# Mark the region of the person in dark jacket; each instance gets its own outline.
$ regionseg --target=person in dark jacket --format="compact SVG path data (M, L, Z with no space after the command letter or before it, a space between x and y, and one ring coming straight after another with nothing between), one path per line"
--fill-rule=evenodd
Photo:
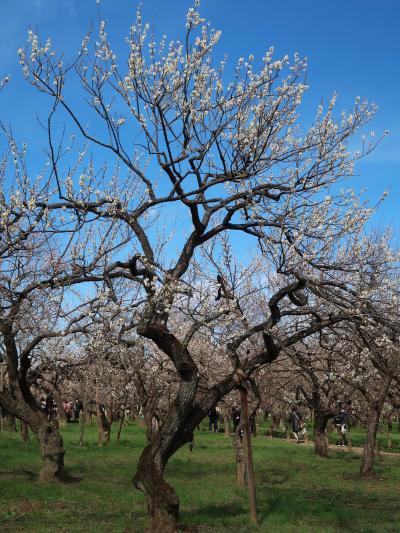
M290 415L289 417L289 421L292 425L292 430L294 435L297 442L299 442L300 431L301 432L303 428L303 420L301 415L297 408L294 406L292 406L292 410Z
M256 420L255 413L253 413L249 418L249 428L251 435L256 436Z
M235 404L232 409L232 414L233 430L235 433L240 421L241 411L240 407L239 407Z
M349 416L347 411L339 405L339 410L334 420L336 426L337 434L337 446L341 446L343 447L347 445L347 440L346 436L348 423L348 418Z
M217 411L215 407L208 412L209 422L209 430L210 432L214 430L214 432L218 432L218 428L219 416Z

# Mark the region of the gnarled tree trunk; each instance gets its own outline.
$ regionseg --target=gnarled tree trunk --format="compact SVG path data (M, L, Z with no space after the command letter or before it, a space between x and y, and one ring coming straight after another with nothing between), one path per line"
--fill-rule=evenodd
M58 429L53 422L48 421L46 412L41 411L33 399L29 398L30 403L25 399L19 388L15 387L14 399L4 394L0 394L0 400L3 406L16 417L29 426L38 439L43 462L42 468L39 474L39 479L48 482L55 482L59 481L64 467L64 454L63 441Z
M160 533L174 533L176 530L179 511L179 502L178 497L173 487L164 480L163 475L167 460L160 451L154 440L144 450L140 458L138 467L133 480L134 486L145 494L147 502L150 521L148 531Z
M47 482L55 482L60 480L64 467L64 453L63 440L58 430L53 423L49 422L39 427L37 431L37 436L39 441L39 445L43 461L43 465L39 475L40 480Z
M371 473L373 469L373 465L375 453L376 437L379 421L379 414L376 409L371 409L370 415L367 428L367 433L365 442L364 446L364 450L361 462L360 473L363 475L367 475Z
M328 448L326 434L326 428L329 416L319 412L315 410L314 425L314 444L315 454L321 457L328 457Z

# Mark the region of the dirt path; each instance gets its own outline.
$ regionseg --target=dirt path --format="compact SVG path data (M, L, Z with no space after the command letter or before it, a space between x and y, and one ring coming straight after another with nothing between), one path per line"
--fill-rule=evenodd
M339 451L348 452L350 451L348 446L343 447L332 444L329 444L328 449L333 450ZM387 456L400 456L400 453L396 452L379 451L380 455ZM351 451L358 454L362 455L364 451L362 447L358 447L352 446ZM308 443L302 442L300 443L303 445L314 446L314 442L312 441L308 441Z

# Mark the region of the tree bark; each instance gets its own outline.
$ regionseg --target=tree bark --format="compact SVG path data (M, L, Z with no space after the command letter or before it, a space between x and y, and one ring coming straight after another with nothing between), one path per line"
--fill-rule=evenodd
M367 429L367 434L364 446L364 450L361 462L360 473L365 476L370 474L373 470L373 466L375 451L375 447L376 435L378 427L379 419L379 415L376 409L371 409L371 413L369 419Z
M379 421L385 399L392 380L392 375L386 375L383 381L381 389L377 400L376 400L371 404L367 430L367 434L364 446L364 450L361 462L360 471L361 475L366 476L370 475L373 471L374 459L376 443L376 437L378 429Z
M39 441L39 445L43 461L43 465L39 475L39 480L46 482L55 482L59 481L64 469L64 453L63 440L59 432L55 427L53 423L48 422L39 428L37 432L37 436Z
M328 457L328 449L326 435L326 428L329 417L315 410L314 423L314 444L315 454L321 457Z
M55 390L53 394L53 397L57 407L57 411L59 426L63 426L67 424L67 418L65 413L63 404L60 393L56 390Z
M223 408L223 415L224 431L224 435L225 437L229 437L230 435L230 418L229 411L226 405Z
M24 442L28 442L30 440L29 435L28 426L22 419L20 422L20 429L21 437Z
M139 461L138 468L133 480L134 486L145 494L147 500L150 523L148 528L148 532L156 533L173 533L176 531L179 512L179 502L175 489L163 479L163 475L166 462L162 455L152 441L144 450Z
M13 416L18 418L28 425L37 437L39 442L39 448L42 456L43 462L42 468L39 474L39 479L48 482L58 482L63 472L65 451L64 451L62 438L58 430L53 422L49 422L47 418L47 413L39 408L32 398L31 405L27 403L19 388L15 387L14 396L13 398L5 394L0 394L0 400L2 404Z

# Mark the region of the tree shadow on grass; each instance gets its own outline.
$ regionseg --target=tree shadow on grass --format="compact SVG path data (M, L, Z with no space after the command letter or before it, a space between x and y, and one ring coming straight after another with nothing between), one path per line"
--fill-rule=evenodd
M188 518L190 517L190 522L197 524L204 524L205 520L210 522L211 525L216 520L222 522L226 521L231 523L232 519L240 517L247 514L245 510L238 505L231 503L220 504L219 505L209 504L200 505L195 509L188 511L181 511L182 524L183 523L189 522Z
M218 477L223 474L228 475L233 474L233 480L235 475L235 465L232 463L220 463L209 461L208 463L194 460L191 462L180 459L174 459L168 465L168 475L175 480L186 480L191 478L198 479L199 477L199 472L201 472L201 478L204 478L210 475Z
M31 481L35 481L39 478L38 477L37 473L34 472L29 470L21 469L16 469L14 470L0 471L0 476L4 476L12 478L21 476L25 478L26 480Z
M71 474L67 471L61 471L63 472L59 474L59 481L63 484L73 484L80 483L83 479L83 477L79 476L75 476Z
M12 479L22 477L27 481L31 482L38 481L39 477L38 473L30 470L22 469L12 469L14 470L0 471L0 476L8 477ZM83 478L79 476L72 476L68 471L63 471L58 475L58 479L60 483L65 484L70 484L79 483Z

